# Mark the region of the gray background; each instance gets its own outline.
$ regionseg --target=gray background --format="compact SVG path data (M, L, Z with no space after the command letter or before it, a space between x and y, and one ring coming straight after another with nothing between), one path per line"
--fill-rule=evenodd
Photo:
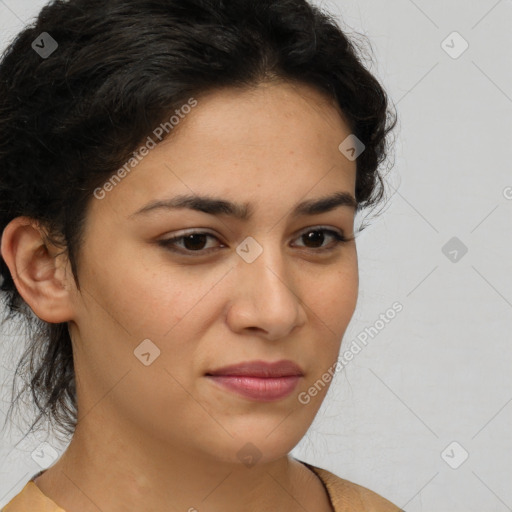
M500 512L512 509L512 428L512 347L512 95L512 2L508 0L455 1L397 0L335 0L318 3L342 18L343 29L365 34L371 39L375 61L370 69L380 78L397 108L400 120L395 151L395 166L388 179L391 198L388 208L359 237L360 291L358 306L344 339L342 351L398 300L404 309L372 338L336 378L311 429L292 454L380 493L408 511ZM0 439L0 507L6 504L41 467L29 456L43 440L59 446L51 437L26 438L20 443L21 433L15 429ZM0 43L2 47L46 2L30 0L0 0ZM3 396L7 398L20 340L4 332L1 340ZM452 54L461 48L461 40L449 35L456 30L470 47L455 59L441 47L445 39ZM2 422L8 403L0 403L0 418ZM443 248L455 236L457 246Z

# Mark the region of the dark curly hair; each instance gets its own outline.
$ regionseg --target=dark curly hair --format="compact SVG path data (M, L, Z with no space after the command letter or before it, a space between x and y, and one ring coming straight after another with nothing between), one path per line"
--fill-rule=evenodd
M41 10L34 22L19 33L3 53L0 63L0 231L17 216L29 216L45 228L49 240L66 251L78 289L77 268L83 225L94 190L120 168L148 135L187 99L218 89L251 87L272 79L311 85L339 104L353 134L363 142L366 150L358 157L355 193L359 210L377 205L384 197L384 181L379 169L390 153L389 135L398 120L379 81L362 65L365 55L355 40L349 39L338 25L335 17L302 0L53 0ZM73 434L78 419L72 346L67 323L51 324L38 319L19 294L5 261L0 257L1 287L7 319L19 318L26 331L27 346L16 369L8 418L23 392L28 389L38 414L28 433L45 417L64 435ZM14 399L16 377L22 375L25 385ZM35 43L54 52L49 55L36 51ZM53 49L45 32L58 46Z

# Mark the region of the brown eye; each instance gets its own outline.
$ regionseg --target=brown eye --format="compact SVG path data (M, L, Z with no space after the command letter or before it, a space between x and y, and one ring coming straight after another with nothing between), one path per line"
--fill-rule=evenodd
M312 243L314 248L315 247L321 247L325 238L325 233L319 230L314 230L316 231L310 231L302 236L302 240L306 242L306 241Z
M208 235L200 233L194 233L182 237L183 242L185 249L194 251L203 249L207 241Z
M187 255L196 256L192 253L198 253L197 255L208 254L209 250L205 248L208 238L212 238L218 240L214 235L206 232L192 232L186 234L167 239L161 240L157 243L162 246L172 251ZM216 248L208 248L212 250Z
M333 249L340 244L348 241L344 236L344 235L336 231L330 229L320 228L310 229L302 234L300 237L303 241L310 245L305 245L309 249L319 249L320 251L325 250ZM322 247L325 240L326 234L331 237L334 238L334 242L331 247Z

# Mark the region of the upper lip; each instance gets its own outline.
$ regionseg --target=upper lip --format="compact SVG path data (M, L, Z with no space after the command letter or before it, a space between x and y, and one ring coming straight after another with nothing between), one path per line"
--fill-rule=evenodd
M297 364L290 360L282 360L275 362L269 362L259 360L244 362L232 365L209 371L205 374L212 376L247 376L263 378L272 378L292 376L303 376L303 371Z

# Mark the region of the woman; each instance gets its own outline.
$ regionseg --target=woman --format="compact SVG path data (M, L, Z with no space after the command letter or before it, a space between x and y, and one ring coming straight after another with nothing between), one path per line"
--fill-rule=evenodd
M43 8L34 26L24 30L10 46L0 65L1 269L10 312L23 311L35 330L25 360L35 357L29 388L41 413L72 438L68 448L48 469L38 472L4 508L4 512L44 510L75 512L148 510L229 511L398 511L397 507L374 492L289 456L312 422L329 387L342 337L355 309L359 283L353 218L358 211L378 203L384 195L378 167L385 157L387 136L394 124L383 89L360 62L354 48L332 18L302 0L208 0L59 0Z

